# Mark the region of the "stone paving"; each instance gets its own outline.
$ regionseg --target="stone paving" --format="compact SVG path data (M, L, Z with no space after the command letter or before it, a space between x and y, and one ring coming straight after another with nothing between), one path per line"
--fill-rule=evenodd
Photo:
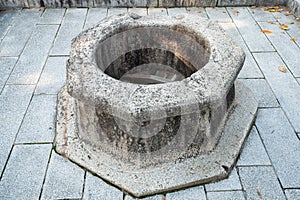
M84 199L115 200L122 199L129 200L133 198L55 153L52 147L52 143L55 135L56 95L65 82L65 65L70 48L70 40L82 30L88 28L105 16L128 11L126 8L113 8L109 9L99 8L72 8L70 9L29 9L4 11L0 12L0 129L1 136L0 143L0 199ZM163 16L189 12L212 20L218 23L243 47L247 56L244 67L239 75L239 79L252 89L259 101L259 109L256 122L251 132L235 168L228 179L213 183L145 198L145 200L165 199L169 200L234 199L282 199L295 200L300 199L300 83L300 23L291 15L286 16L284 12L271 12L263 11L259 8L241 7L217 8L175 8L127 9L143 15L152 14ZM283 30L278 27L283 23L289 26L289 30ZM260 30L270 30L272 34L265 34ZM279 71L280 65L285 70Z

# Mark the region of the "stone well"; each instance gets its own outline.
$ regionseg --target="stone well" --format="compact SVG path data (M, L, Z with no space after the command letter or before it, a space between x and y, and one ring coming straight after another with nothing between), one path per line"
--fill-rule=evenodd
M250 90L235 80L244 63L245 55L243 51L218 25L194 15L182 15L171 17L148 16L143 17L130 13L106 18L93 27L83 32L73 40L70 56L67 65L67 83L58 95L57 133L55 141L56 151L66 157L134 196L144 196L217 180L227 177L233 167L253 122L257 111L257 102Z

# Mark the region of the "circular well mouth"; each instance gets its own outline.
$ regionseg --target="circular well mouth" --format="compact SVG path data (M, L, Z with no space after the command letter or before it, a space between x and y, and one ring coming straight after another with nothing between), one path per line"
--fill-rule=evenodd
M96 62L98 67L106 74L115 79L125 82L140 84L157 84L182 80L190 76L203 67L208 62L210 54L210 46L207 40L193 32L189 31L182 24L170 27L161 26L139 27L120 27L115 29L108 38L98 43L96 49Z

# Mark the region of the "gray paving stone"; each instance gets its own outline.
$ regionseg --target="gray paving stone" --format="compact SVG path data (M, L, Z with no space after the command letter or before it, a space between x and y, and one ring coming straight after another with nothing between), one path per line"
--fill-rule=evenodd
M264 199L281 200L285 199L285 197L277 178L271 166L260 166L258 167L239 167L239 174L244 188L246 192L246 195L247 199Z
M300 47L300 26L298 25L298 21L296 21L294 16L292 15L285 16L285 12L276 12L272 14L274 15L274 16L280 24L283 24L288 25L289 29L288 31L287 31L290 36L295 38L298 39L294 42Z
M107 8L89 8L87 15L86 21L84 27L84 29L90 28L91 27L107 16Z
M66 80L66 62L68 58L69 57L48 57L48 59L46 63L38 83L35 92L35 94L57 94L62 86L65 84Z
M60 24L65 13L65 9L61 8L47 8L43 13L38 23L41 24Z
M82 193L84 180L84 171L79 167L65 158L57 154L53 151L50 161L44 185L41 199L78 199L82 197Z
M146 16L148 13L147 8L128 8L128 12L132 12L137 14L141 16Z
M164 8L148 8L148 15L153 15L162 16L166 16L167 14L167 10Z
M39 145L15 145L13 149L6 168L0 183L0 199L16 199L21 200L34 199L38 199L40 194L47 166L50 153L52 146L51 144L45 144Z
M137 199L142 200L162 200L163 198L163 196L161 195L156 195L144 198L135 198L128 195L126 195L125 198L125 200L139 200Z
M218 191L235 190L242 190L241 184L236 170L235 167L230 174L228 178L220 181L208 184L205 185L206 191Z
M265 109L259 110L256 122L257 127L272 163L281 183L284 188L295 188L299 187L300 183L299 175L300 167L300 159L300 144L296 134L290 125L282 110L279 108L274 108L272 109Z
M35 84L37 83L51 47L57 31L58 29L58 25L37 25L32 35L22 53L14 69L9 78L8 83L11 84Z
M125 13L127 12L127 8L109 8L107 11L107 16L115 15Z
M86 175L85 186L84 191L83 200L90 200L94 199L96 200L103 199L107 199L107 198L115 200L123 200L123 192L112 186L108 184L98 177L91 175L93 174L87 173Z
M249 11L253 17L256 21L267 22L272 22L276 21L276 20L273 14L272 13L272 12L262 10L262 9L258 7L256 8L248 8Z
M169 16L174 16L187 13L186 8L169 8L168 7L167 12ZM201 12L200 8L199 11Z
M0 11L0 42L14 23L15 18L20 14L20 10L8 10L6 11Z
M300 189L288 189L284 190L285 193L286 194L287 200L299 200L300 196Z
M216 7L214 8L206 8L206 11L210 19L216 22L224 23L228 23L232 22L232 20L228 13L227 12L226 8L222 7Z
M245 199L244 195L242 191L227 191L225 192L208 192L207 195L207 199L210 200L241 200Z
M254 94L255 94L259 104L259 107L279 107L279 105L270 87L266 81L265 79L241 79L241 80L245 85L251 89Z
M180 190L176 192L171 193L167 193L166 195L166 199L169 200L206 200L206 198L204 188L203 186L196 186L198 187L194 187L183 190Z
M55 134L55 125L56 103L56 95L35 95L33 97L20 129L16 139L16 143L36 143L53 142Z
M244 65L238 76L240 78L264 78L264 77L254 59L252 55L249 50L240 34L237 29L234 23L220 23L220 24L235 41L242 47L246 55Z
M291 123L297 132L300 132L300 89L299 85L296 80L288 70L284 73L280 72L278 69L279 66L285 66L285 65L277 53L255 53L254 56L256 60L264 74L266 78L281 106L285 112Z
M87 11L87 9L83 8L79 8L75 9L71 8L73 9L67 9L66 13L63 20L56 38L52 49L50 54L53 55L69 55L70 48L71 44L71 40L81 32L83 27L85 18Z
M41 12L37 10L33 9L29 9L31 10L22 10L22 11L18 17L16 17L14 25L10 29L6 35L3 39L0 48L0 56L19 56L23 49L33 30L36 22L40 19L39 18Z
M20 125L24 116L32 95L33 89L34 91L34 86L28 85L7 85L0 96L0 127L1 138L0 143L0 173L1 173L7 160L9 154L18 131Z
M18 58L16 57L0 57L0 94L8 78L16 63Z
M265 149L255 126L254 125L247 139L243 149L237 163L237 166L244 166L267 165L271 165L271 163Z
M208 16L205 9L201 7L190 7L192 8L187 8L187 13L197 15L204 18L208 19Z
M239 8L235 7L233 8L227 8L228 12L231 16L238 29L245 41L251 52L272 51L274 51L274 49L266 37L264 33L262 33L260 27L252 17L247 8L243 7L244 8ZM235 10L239 12L237 16L234 13Z

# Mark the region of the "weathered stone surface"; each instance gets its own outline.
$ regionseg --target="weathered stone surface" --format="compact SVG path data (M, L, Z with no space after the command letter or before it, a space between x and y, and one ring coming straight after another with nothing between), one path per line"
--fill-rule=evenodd
M230 172L256 113L257 103L251 92L240 83L234 86L234 81L244 61L244 53L219 26L197 16L188 14L172 17L155 15L143 17L135 14L120 14L106 18L93 27L83 32L73 40L70 56L67 66L67 84L58 97L58 115L56 148L59 153L83 165L103 178L137 196L147 195L223 178ZM165 178L160 185L154 183L163 171ZM230 139L224 136L228 131L237 136ZM187 179L178 180L177 173L185 173L181 176ZM237 114L241 115L238 125L235 120ZM85 153L93 148L94 153ZM111 165L105 167L104 160ZM76 149L71 145L76 144ZM71 134L77 134L76 138ZM229 151L226 145L230 146Z
M255 5L256 1L257 0L219 0L218 2L218 6L244 6Z
M287 0L257 0L256 3L256 5L261 6L263 5L266 6L283 5L286 5Z
M287 5L297 17L300 17L300 0L287 0Z
M217 0L159 0L159 6L162 7L184 7L188 6L192 7L199 6L211 6L213 7L217 5Z

